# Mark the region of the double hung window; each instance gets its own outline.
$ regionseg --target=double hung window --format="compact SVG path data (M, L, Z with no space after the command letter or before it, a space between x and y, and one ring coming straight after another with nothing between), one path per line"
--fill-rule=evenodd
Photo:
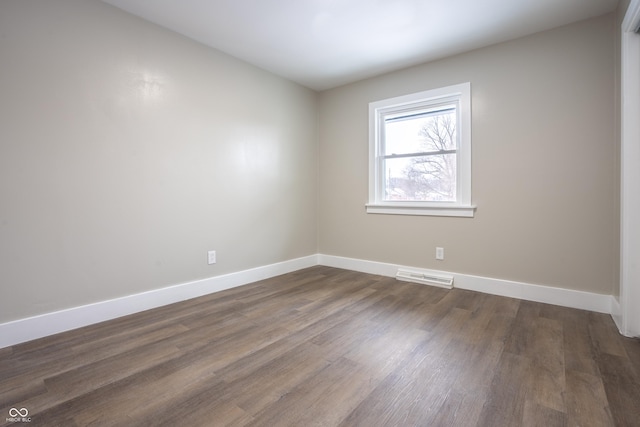
M474 208L471 204L471 138L470 83L456 85L370 103L370 143L369 202L366 210L371 213L454 216L473 216Z

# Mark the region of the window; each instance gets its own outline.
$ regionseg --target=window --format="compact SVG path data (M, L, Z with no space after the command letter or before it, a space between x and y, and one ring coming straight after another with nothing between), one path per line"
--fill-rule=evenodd
M369 201L366 212L373 213L473 217L475 209L471 204L471 131L470 82L447 87L369 103L369 136L370 140L369 179Z

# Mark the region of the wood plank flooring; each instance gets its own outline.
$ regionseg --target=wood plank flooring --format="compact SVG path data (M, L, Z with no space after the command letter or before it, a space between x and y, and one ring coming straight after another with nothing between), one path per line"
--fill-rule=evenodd
M32 426L473 426L640 426L640 341L621 337L608 315L459 290L450 291L372 275L320 266L0 350L0 425L27 425L10 421L9 409L27 408Z

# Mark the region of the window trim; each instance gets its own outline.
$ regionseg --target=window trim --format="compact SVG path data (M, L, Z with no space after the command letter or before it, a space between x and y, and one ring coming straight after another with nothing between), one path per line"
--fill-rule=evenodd
M420 215L443 216L474 217L476 207L471 202L471 107L470 82L458 84L369 103L369 201L366 205L366 213L382 214ZM380 136L384 122L383 117L388 114L447 103L457 103L457 130L459 134L459 144L457 151L456 202L444 202L388 201L382 199L383 190L381 180L380 164L382 158Z

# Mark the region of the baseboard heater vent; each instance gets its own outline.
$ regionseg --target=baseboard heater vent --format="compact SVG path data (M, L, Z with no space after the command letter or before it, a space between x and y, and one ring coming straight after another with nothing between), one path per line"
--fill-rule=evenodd
M407 270L403 269L399 269L396 275L396 280L406 281L435 286L449 289L453 289L453 276L440 274L434 274L430 272L427 273Z

